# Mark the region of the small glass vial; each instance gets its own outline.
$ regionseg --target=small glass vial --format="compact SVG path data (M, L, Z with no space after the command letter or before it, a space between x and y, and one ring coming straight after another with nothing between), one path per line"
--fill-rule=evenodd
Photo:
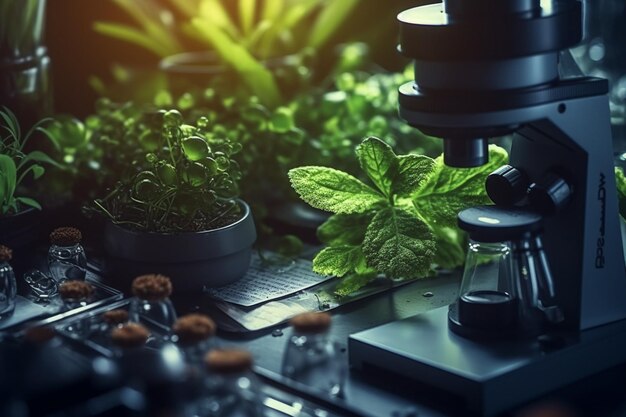
M207 353L204 359L204 363L207 370L207 374L204 386L205 392L197 403L195 409L195 415L202 417L263 417L263 404L259 390L259 382L251 371L253 360L249 352L235 349L217 349Z
M86 306L93 294L94 289L88 282L69 280L64 282L60 285L58 290L64 305L65 310L67 311ZM68 331L74 336L80 338L88 336L91 330L91 322L89 317L78 320L66 329Z
M210 350L215 347L214 337L217 327L214 321L206 315L198 314L189 314L179 318L173 325L174 340L181 349L186 360L190 364L201 364L206 353Z
M86 275L86 268L87 262L85 252L81 244L82 236L81 232L77 229L72 227L62 227L54 230L50 235L50 239L51 245L48 252L48 265L50 274L55 281L59 283L69 280L84 280Z
M291 319L291 324L293 328L293 334L288 340L283 359L282 370L283 375L293 380L304 384L312 388L325 393L332 397L341 397L346 376L346 366L339 347L329 336L328 331L331 325L331 316L327 313L308 312L298 315Z
M170 279L165 276L157 274L149 274L136 277L132 284L132 292L134 296L130 301L129 312L129 319L133 322L139 322L145 319L162 326L170 330L177 318L174 307L169 298L172 291L172 285Z
M12 315L15 309L16 299L16 282L13 270L9 263L12 258L12 250L6 246L0 245L0 320L6 319Z

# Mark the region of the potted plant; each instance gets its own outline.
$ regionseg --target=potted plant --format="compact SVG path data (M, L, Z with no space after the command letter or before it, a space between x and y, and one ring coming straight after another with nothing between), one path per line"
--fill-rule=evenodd
M301 65L302 60L295 56L315 52L325 45L359 3L355 0L273 0L262 2L246 0L231 2L220 0L197 0L191 1L169 0L169 8L147 0L113 0L134 20L135 26L112 22L95 22L94 29L101 33L131 43L148 50L162 58L160 67L178 80L201 77L202 86L206 86L209 78L217 73L224 76L224 69L229 69L236 74L239 83L227 83L232 88L238 84L245 85L247 93L257 95L266 106L275 107L284 102L284 96L302 88L294 88L294 82L300 82L301 69L310 70Z
M144 273L160 273L170 276L178 290L186 291L200 289L204 286L221 286L241 278L248 268L256 232L250 208L243 200L238 199L241 171L233 156L242 150L241 143L232 141L224 135L213 135L209 119L202 117L193 124L184 124L182 114L176 110L141 109L125 125L122 137L108 139L129 141L137 148L132 161L108 195L94 201L92 207L108 219L104 233L104 244L109 257L107 263L110 275L128 279Z
M57 163L41 150L29 150L28 143L38 132L55 143L53 137L47 135L46 131L43 127L47 120L43 119L30 128L26 134L22 135L20 124L14 113L4 106L0 111L0 238L3 243L13 248L17 248L28 245L37 239L37 228L39 221L36 211L41 210L41 205L34 199L24 194L28 179L37 180L45 173L45 165L53 165L59 167Z

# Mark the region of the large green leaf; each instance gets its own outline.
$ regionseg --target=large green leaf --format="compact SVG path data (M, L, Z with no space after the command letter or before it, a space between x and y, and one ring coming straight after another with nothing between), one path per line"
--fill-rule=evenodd
M327 0L324 7L311 30L308 44L317 49L324 45L336 31L343 24L350 19L350 14L358 4L360 0Z
M378 212L373 219L367 229L363 245L363 252L369 266L391 278L398 279L420 278L428 276L436 248L435 240L428 226L415 215L406 209L397 207L390 207Z
M337 246L330 246L325 248L317 254L313 261L313 271L319 274L341 277L349 273L354 272L357 267L365 261L362 250L360 246L346 245L339 245Z
M332 216L317 229L317 236L321 242L330 245L360 245L363 241L367 227L374 216L374 212L364 212L366 213L344 214L336 214Z
M289 176L292 186L305 202L316 208L335 213L363 213L385 202L384 197L379 193L356 178L344 172L330 168L310 166L296 168L289 171Z
M357 158L362 169L385 196L389 197L391 193L392 183L398 168L398 161L396 156L391 147L378 138L371 137L364 140L356 149Z
M393 182L392 192L401 197L409 197L418 190L423 182L432 172L436 164L432 158L422 155L403 155L398 157L398 167L396 176Z
M490 159L487 164L476 168L454 168L446 166L443 162L443 156L438 157L435 161L435 166L432 172L412 196L414 205L420 215L433 227L439 226L456 227L457 213L468 207L490 203L485 191L485 182L487 175L508 162L508 155L505 150L492 144L489 148Z
M368 284L372 281L377 278L378 274L374 271L367 273L355 273L349 274L343 277L337 285L334 290L334 294L340 297L344 297L352 294Z

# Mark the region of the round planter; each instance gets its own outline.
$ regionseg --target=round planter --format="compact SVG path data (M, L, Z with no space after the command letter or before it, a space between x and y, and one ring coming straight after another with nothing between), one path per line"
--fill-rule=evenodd
M200 290L204 287L217 287L231 283L243 277L249 267L253 244L256 239L256 232L252 214L248 205L239 199L243 212L242 218L227 226L216 229L192 233L167 234L151 233L129 230L109 222L105 225L104 236L104 245L109 257L106 264L107 276L114 281L124 280L127 284L136 276L149 273L159 273L171 277L175 291L191 291Z

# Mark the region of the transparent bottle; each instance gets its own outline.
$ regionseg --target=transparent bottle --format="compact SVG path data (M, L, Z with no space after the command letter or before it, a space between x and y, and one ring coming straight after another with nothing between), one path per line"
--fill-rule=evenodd
M134 295L130 302L129 309L129 320L133 322L140 322L144 319L163 327L168 333L177 319L177 315L174 307L169 297L172 291L172 287L170 279L165 276L157 274L149 274L137 277L133 282L132 287L132 291Z
M0 245L0 320L6 319L12 315L15 309L16 299L16 282L13 270L9 263L12 258L12 251L8 247Z
M470 240L465 265L458 301L459 317L461 324L472 327L494 329L498 327L507 328L514 325L517 320L517 304L515 288L513 281L513 269L511 249L508 242L481 242Z
M323 392L332 397L342 397L346 373L346 365L339 346L328 336L331 323L331 316L327 313L318 313L312 312L298 315L291 320L294 332L288 340L283 359L282 370L283 375L291 379Z
M81 244L82 234L78 229L70 227L62 227L54 230L50 235L51 245L48 252L48 266L50 274L55 281L59 283L69 280L84 280L86 276L86 269L87 261L85 252Z
M205 357L205 364L207 371L204 387L204 392L194 406L197 417L259 417L264 416L263 409L263 400L259 389L261 384L251 371L253 361L250 353L242 350L230 349L219 350L210 351Z

